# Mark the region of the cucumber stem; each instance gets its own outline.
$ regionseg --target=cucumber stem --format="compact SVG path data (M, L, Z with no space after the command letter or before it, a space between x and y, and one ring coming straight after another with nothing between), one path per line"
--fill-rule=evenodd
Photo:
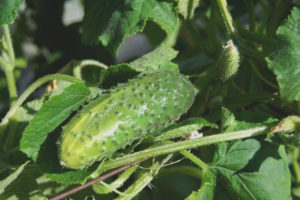
M183 150L179 152L182 154L182 155L190 160L198 166L204 171L209 167L206 163L201 160L193 154L190 152L186 150Z
M91 173L91 178L96 178L102 173L108 170L141 160L166 154L173 153L179 151L198 147L217 143L252 137L268 133L269 128L266 126L262 126L258 127L244 130L224 133L217 134L196 139L190 140L174 143L165 144L134 153L118 158L114 160L107 161L102 165L92 174Z
M82 72L81 72L83 67L90 66L95 66L101 69L105 69L104 70L108 68L108 66L96 60L88 59L87 60L83 60L78 63L77 66L74 67L73 72L74 76L77 78L82 80Z

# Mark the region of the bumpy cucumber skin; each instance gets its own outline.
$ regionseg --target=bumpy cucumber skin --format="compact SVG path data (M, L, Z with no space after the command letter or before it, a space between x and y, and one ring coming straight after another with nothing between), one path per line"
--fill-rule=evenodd
M195 95L195 91L194 87L188 79L180 73L174 72L156 72L140 78L134 79L111 90L110 94L106 97L97 99L90 103L77 113L63 129L59 154L61 160L61 164L69 168L78 169L86 167L108 155L122 148L147 134L151 133L158 128L167 125L178 118L189 109L193 102Z

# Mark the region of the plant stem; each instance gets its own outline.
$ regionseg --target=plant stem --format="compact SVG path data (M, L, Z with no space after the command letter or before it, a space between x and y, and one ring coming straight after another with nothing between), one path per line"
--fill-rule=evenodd
M191 47L202 48L203 50L207 50L204 48L206 48L205 41L200 38L202 38L200 34L194 26L191 21L185 21L184 24L184 28L188 33L191 37L192 41L190 42L189 43L189 37L185 38L187 41Z
M247 10L248 14L249 24L249 29L250 31L254 31L255 29L255 18L254 5L253 0L244 0L244 2L246 5Z
M104 180L125 170L143 161L139 161L137 162L133 162L135 163L128 164L122 167L112 171L100 177L85 184L74 188L70 190L59 195L49 199L50 200L59 200L71 195L88 187L96 183Z
M278 40L274 39L271 37L264 35L260 33L255 32L246 30L244 27L240 26L236 26L237 29L240 35L241 36L246 39L263 44L263 45L274 46L278 45Z
M171 174L182 174L187 175L193 177L194 177L201 180L202 178L202 171L201 169L197 167L187 166L179 166L175 167L169 167L166 169L161 169L159 174L158 175L159 177Z
M236 89L240 94L244 95L247 93L239 87L232 78L231 80L231 83L235 90Z
M112 182L108 184L102 181L100 183L93 186L93 189L96 193L101 194L107 194L113 191L117 193L118 193L118 191L117 189L124 185L124 184L137 169L138 166L136 165L128 169L118 176L119 177Z
M242 42L239 43L239 48L242 52L248 56L261 62L265 62L265 57L262 52L259 51L255 49L250 48L247 44L245 44Z
M203 170L205 171L209 166L204 162L197 157L193 154L186 150L184 150L180 151L181 154L190 160L197 165Z
M8 57L8 62L6 62L1 56L0 59L0 65L1 65L6 77L9 93L11 106L12 106L17 97L17 90L13 71L15 66L15 56L11 38L9 30L9 26L6 24L3 25L4 34L4 38L5 46L7 47Z
M175 46L178 39L178 38L181 28L182 25L181 20L179 20L178 18L177 23L173 32L163 40L162 44L165 45L169 47L173 47Z
M3 125L7 123L9 119L10 118L14 115L16 111L22 104L27 98L31 93L32 93L39 87L45 83L51 80L57 79L72 82L81 82L81 81L73 77L67 75L57 74L53 74L51 75L47 75L37 80L29 86L17 100L13 105L5 116L0 124L1 125Z
M4 32L4 36L5 42L7 46L8 49L9 61L11 68L11 70L13 70L15 66L15 56L13 47L11 38L9 30L9 26L6 24L3 25Z
M258 51L251 48L243 41L233 25L233 21L229 11L228 12L227 5L227 1L225 0L217 0L217 4L218 4L221 15L223 18L228 35L234 39L237 40L239 45L238 46L241 51L245 54L251 57L260 61L265 61L265 57Z
M10 65L4 61L2 57L0 57L0 68L4 71L8 87L10 99L11 106L13 104L17 97L17 91L14 77L13 70L12 70Z
M98 169L90 176L93 178L97 177L105 171L140 160L161 155L172 153L183 150L213 144L220 142L228 141L252 137L259 135L264 134L268 132L268 126L261 126L255 128L238 131L212 135L213 136L208 136L192 140L185 141L169 144L164 144L160 146L151 148L138 152L134 153L118 158L114 160L107 161Z
M295 148L293 151L293 162L292 160L293 171L294 171L297 184L300 184L300 167L298 161L299 152L299 148Z
M150 184L154 177L155 173L158 170L151 170L147 172L145 172L132 184L124 191L123 195L120 195L116 198L113 200L130 200L132 199L141 191L148 185ZM152 165L153 168L159 168L160 164L161 163L157 162Z
M278 87L274 84L265 78L264 77L259 71L255 65L252 60L248 59L248 63L249 63L251 67L259 78L267 84L272 87L276 89L278 89Z
M272 12L270 8L265 0L258 0L258 4L261 6L262 10L262 17L257 26L257 32L261 33L265 32L265 29L270 16L271 16L271 12Z
M292 1L290 0L283 0L276 2L276 6L272 9L276 10L276 12L272 12L269 18L269 22L267 25L266 30L268 35L274 36L276 32L277 28L280 23L281 20L283 16L289 9L291 5Z
M221 14L224 20L225 26L227 30L228 34L234 36L236 34L231 15L227 8L227 1L225 0L217 0L217 3L219 7Z
M81 71L83 67L88 66L94 66L98 67L102 69L107 69L108 67L108 66L98 61L90 59L88 59L86 60L80 61L78 65L74 67L73 73L76 78L81 79L82 79Z
M6 69L4 71L7 81L9 93L11 106L12 106L17 98L17 91L16 87L15 80L13 72L14 71L10 68Z
M300 101L297 101L297 105L298 115L300 115Z
M211 10L210 15L208 21L207 27L208 45L209 52L212 54L219 53L215 51L221 49L221 46L219 40L218 42L217 34L218 36L216 24L218 20L219 14L218 16L219 9L217 4L216 1L211 1Z
M0 58L0 67L3 71L10 67L8 63L5 61L4 60L1 56Z

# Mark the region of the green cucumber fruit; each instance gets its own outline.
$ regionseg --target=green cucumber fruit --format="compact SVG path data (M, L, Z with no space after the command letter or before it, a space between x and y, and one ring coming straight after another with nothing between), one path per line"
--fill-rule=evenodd
M63 129L60 144L59 156L61 160L61 164L69 168L78 169L84 168L124 147L148 133L153 133L156 129L167 125L178 118L189 109L194 100L195 94L195 89L191 82L182 74L175 72L156 72L142 77L131 80L128 83L122 84L111 90L109 94L104 97L94 100L77 113Z

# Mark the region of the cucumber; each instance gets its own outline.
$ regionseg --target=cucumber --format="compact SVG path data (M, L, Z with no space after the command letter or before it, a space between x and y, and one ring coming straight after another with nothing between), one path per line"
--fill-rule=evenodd
M74 169L82 169L105 157L130 144L134 141L142 138L147 134L151 134L158 128L166 126L177 119L191 107L195 97L195 89L191 82L182 74L175 72L156 72L129 81L128 83L122 84L110 90L108 95L99 98L91 102L75 115L63 129L60 141L59 157L63 166Z
M219 79L223 82L227 81L228 80L237 73L240 63L240 57L238 49L234 44L232 40L228 40L227 43L227 45L223 46L223 50L217 62L217 65L219 73Z

